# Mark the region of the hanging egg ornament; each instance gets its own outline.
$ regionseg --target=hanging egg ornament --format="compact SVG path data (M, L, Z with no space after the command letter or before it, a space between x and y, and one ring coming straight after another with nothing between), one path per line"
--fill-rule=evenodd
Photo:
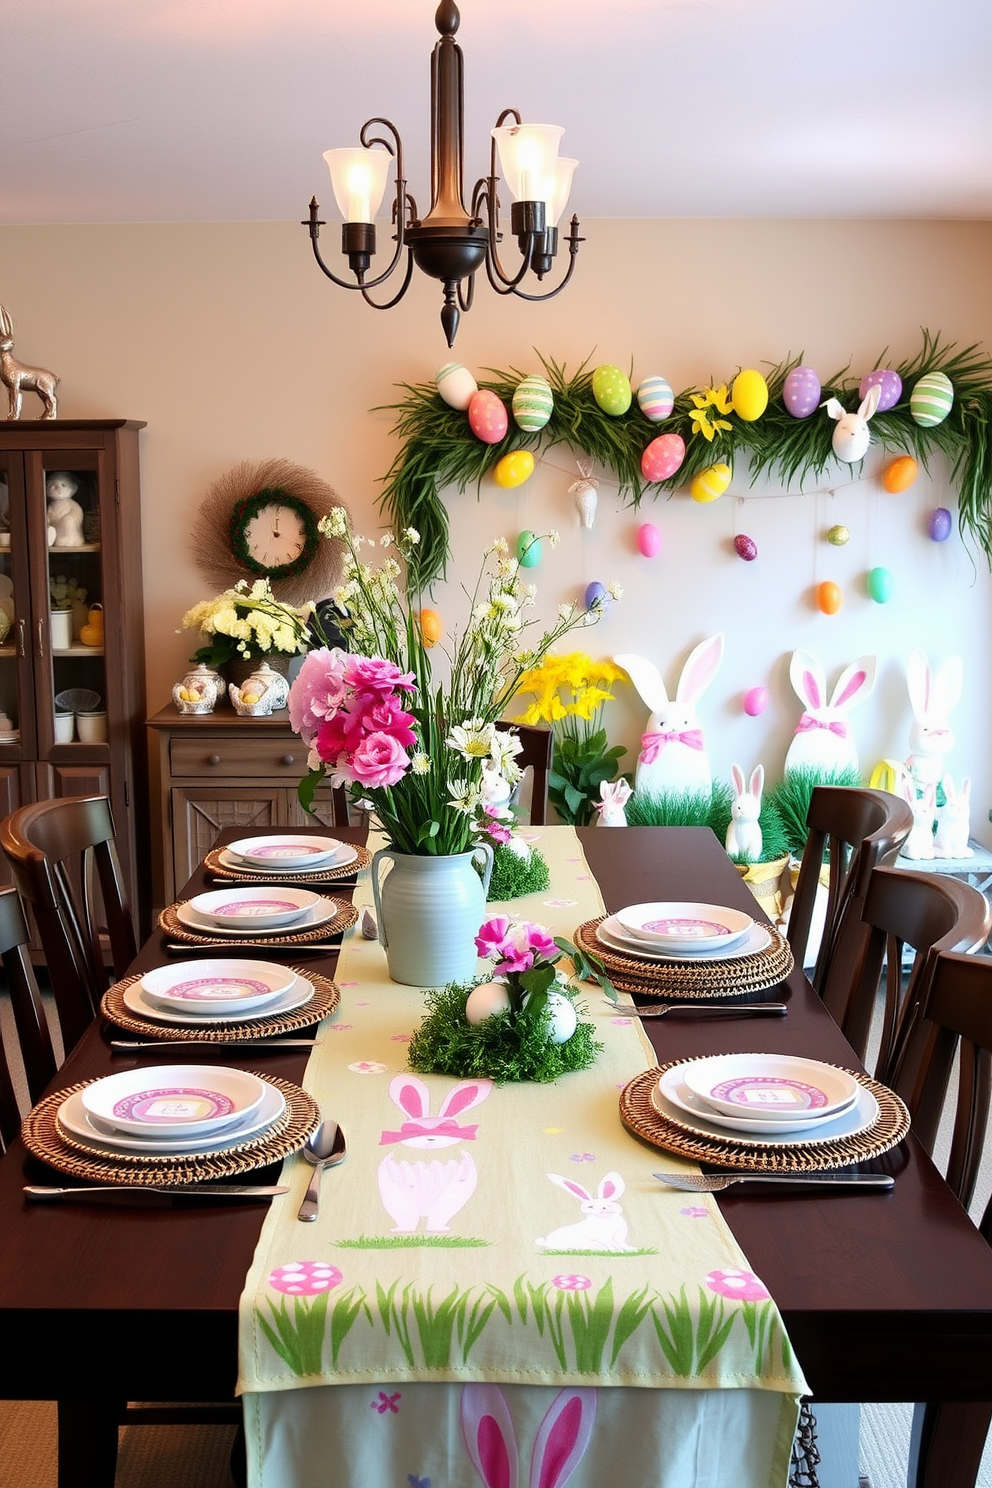
M637 402L642 413L650 422L659 422L669 417L674 407L674 396L672 388L665 378L655 374L642 379L637 389Z
M841 607L842 601L842 592L839 586L833 581L823 581L816 587L816 601L818 609L825 615L835 615Z
M477 382L470 372L460 364L452 362L441 367L436 374L436 386L441 397L451 407L460 411L466 411L473 396L478 391Z
M506 1012L510 1007L510 998L507 988L503 983L492 981L479 984L469 993L465 1006L465 1017L470 1026L477 1026L495 1014Z
M879 386L880 394L876 412L886 412L897 404L902 394L902 380L898 373L891 369L876 369L863 377L859 385L859 398L863 401L872 386Z
M769 700L769 689L764 686L757 686L748 690L744 696L744 710L747 715L753 717L759 716L767 707Z
M647 558L653 558L660 552L662 544L662 534L654 523L644 523L637 529L637 548L641 555Z
M802 419L810 417L816 410L820 402L821 385L817 374L812 367L803 365L794 368L787 374L783 387L783 402L786 409L793 418Z
M592 379L592 388L594 399L601 410L610 416L618 417L627 412L633 399L629 380L619 368L611 364L603 364L594 371Z
M516 556L521 567L534 567L540 563L542 555L542 548L540 540L535 533L529 530L523 530L518 537L516 547Z
M951 411L954 399L953 385L945 374L938 372L932 372L923 376L916 382L910 397L910 413L915 422L922 427L933 427L943 422Z
M592 581L587 586L584 593L584 604L586 609L591 609L595 606L605 607L610 597L606 588L600 581Z
M640 465L642 475L647 482L656 483L667 479L679 469L685 457L685 444L681 436L674 433L668 433L653 439L642 453Z
M918 473L918 463L912 456L904 455L896 458L887 466L882 475L882 486L888 492L894 494L906 491L914 482Z
M929 522L929 536L935 542L945 542L950 535L952 527L952 520L950 510L939 506L932 512Z
M525 432L536 432L544 428L550 419L554 406L554 399L550 384L544 377L534 375L523 378L517 386L512 397L512 411L515 422Z
M483 389L474 393L468 405L468 421L473 434L485 444L498 444L506 435L508 427L508 415L505 406L493 391Z
M727 464L721 462L707 468L694 478L690 487L690 494L693 500L699 503L706 504L716 500L725 493L732 477L732 468Z
M850 533L848 528L842 524L835 524L829 528L826 534L827 541L832 545L837 547L841 547L846 545L850 539Z
M886 567L876 566L868 572L866 583L867 593L872 600L879 604L887 604L891 598L893 590L893 580L891 572Z
M761 373L753 369L745 369L739 372L732 385L731 398L734 410L740 419L746 422L754 422L765 412L768 402L768 390L766 381Z
M430 608L424 608L419 611L418 620L421 635L425 648L429 649L435 646L442 637L444 632L443 624L437 611Z
M746 562L753 562L758 556L757 545L753 538L744 534L737 534L734 539L734 548L738 556Z
M496 485L505 489L513 489L523 484L534 471L534 455L528 450L517 450L502 456L493 469L493 479Z

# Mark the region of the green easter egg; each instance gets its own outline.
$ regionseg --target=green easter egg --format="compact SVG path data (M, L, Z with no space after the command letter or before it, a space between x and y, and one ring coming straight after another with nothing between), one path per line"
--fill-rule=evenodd
M554 408L554 401L551 386L545 378L536 375L526 377L517 385L512 398L512 412L517 425L526 432L537 432L548 423Z
M594 371L592 379L592 391L596 402L603 412L614 417L622 416L629 408L632 400L632 393L629 380L619 368L610 364L603 364Z
M523 530L518 537L516 547L516 556L521 567L527 568L535 566L540 562L542 555L541 542L531 530Z
M829 529L826 535L828 542L832 545L840 547L846 545L850 538L850 534L847 527L840 524L836 524Z
M922 427L932 427L941 423L949 414L953 405L954 395L953 385L945 374L938 372L932 372L920 378L915 384L910 397L910 413L915 422Z
M893 590L893 579L890 571L886 568L878 566L871 569L867 576L867 591L870 598L878 604L885 604L891 599Z

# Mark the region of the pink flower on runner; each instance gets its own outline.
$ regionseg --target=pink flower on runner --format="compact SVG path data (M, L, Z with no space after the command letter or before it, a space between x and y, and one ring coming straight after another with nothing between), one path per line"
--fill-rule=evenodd
M724 1297L742 1301L761 1301L768 1300L770 1295L764 1285L752 1271L733 1269L722 1269L710 1272L706 1278L706 1284L711 1290Z
M337 648L330 650L326 647L312 650L306 655L289 695L288 704L291 726L309 746L321 723L339 707L346 696L345 669L346 653Z
M681 1208L679 1212L682 1216L693 1218L708 1218L708 1210L702 1206L694 1205Z
M552 1279L552 1284L557 1290L576 1292L586 1290L592 1286L591 1279L582 1275L573 1273L555 1275Z
M271 1288L289 1295L304 1297L322 1295L341 1283L344 1275L338 1268L328 1263L319 1261L286 1263L272 1271L267 1279Z
M345 677L349 686L356 691L368 691L382 695L398 689L416 691L416 680L412 672L403 673L395 664L381 658L370 658L359 656L350 656L346 665Z
M356 750L350 764L351 772L358 783L367 788L392 786L402 779L410 765L410 758L397 740L386 733L373 733L366 736Z

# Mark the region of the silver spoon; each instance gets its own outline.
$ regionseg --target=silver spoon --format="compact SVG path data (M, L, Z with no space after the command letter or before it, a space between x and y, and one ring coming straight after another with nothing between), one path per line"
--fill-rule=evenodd
M306 1222L313 1222L318 1215L320 1177L324 1168L336 1166L342 1162L346 1154L346 1144L344 1134L340 1126L334 1120L325 1120L303 1146L303 1157L315 1168L298 1214L298 1220Z
M869 1173L841 1173L837 1172L757 1174L689 1174L670 1172L656 1172L653 1176L664 1184L679 1190L699 1192L719 1191L740 1182L791 1185L823 1185L841 1187L851 1186L880 1189L892 1189L895 1180L889 1175Z

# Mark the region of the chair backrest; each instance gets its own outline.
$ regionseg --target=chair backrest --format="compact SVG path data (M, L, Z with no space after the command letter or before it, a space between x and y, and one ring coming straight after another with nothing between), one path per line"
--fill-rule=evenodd
M805 956L824 857L829 864L829 882L823 931L811 980L820 993L839 943L838 931L844 918L848 919L848 935L843 945L845 957L850 958L844 974L851 975L861 955L860 905L873 867L894 861L911 830L913 818L910 806L902 799L882 790L857 787L819 786L813 790L807 816L808 836L800 867L788 929L788 939L797 963L802 964Z
M872 869L862 907L862 918L868 937L859 936L860 958L853 975L847 975L847 957L835 955L820 995L861 1059L865 1057L878 991L884 973L884 1014L876 1071L878 1077L891 1083L898 1068L910 1080L928 1046L930 1031L922 1013L937 955L944 951L973 952L986 942L992 923L992 912L984 895L976 888L949 876L890 867ZM854 931L846 920L839 933ZM906 956L912 960L907 975Z
M17 809L0 824L0 845L9 862L17 889L31 908L51 978L65 1050L68 1054L96 1013L109 979L104 964L103 935L108 939L114 976L122 975L137 952L132 915L114 844L114 823L107 796L46 800Z
M3 965L28 1096L32 1104L38 1100L57 1068L48 1025L26 947L31 937L17 891L12 887L0 888L0 961ZM5 1150L19 1130L20 1117L9 1053L0 1030L0 1152Z
M529 766L532 771L530 822L535 825L546 824L548 801L548 779L552 760L554 736L551 730L534 726L498 723L497 727L502 731L515 733L521 743L521 750L516 756L516 762L522 770Z

